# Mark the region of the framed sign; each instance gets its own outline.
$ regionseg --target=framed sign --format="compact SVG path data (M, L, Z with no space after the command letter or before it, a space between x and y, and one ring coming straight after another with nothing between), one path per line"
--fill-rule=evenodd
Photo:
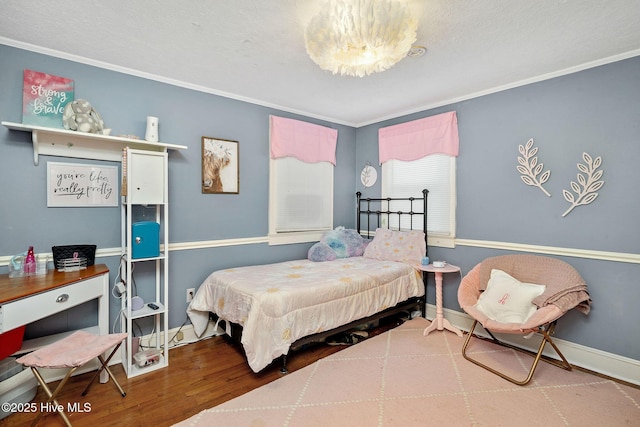
M239 194L239 142L235 141L206 137L202 136L202 193L211 194Z
M67 78L52 75L36 71L24 69L23 92L23 114L22 123L26 124L63 129L64 128L62 119L65 108L68 103L74 100L74 81Z
M47 162L47 207L118 207L118 168L114 166L107 166L82 164Z

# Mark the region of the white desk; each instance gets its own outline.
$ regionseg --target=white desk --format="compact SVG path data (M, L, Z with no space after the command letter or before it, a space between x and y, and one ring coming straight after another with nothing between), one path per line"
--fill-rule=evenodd
M56 271L49 271L46 275L14 278L9 279L7 275L0 275L0 333L25 325L94 299L99 299L98 314L98 329L100 334L108 334L109 328L109 317L108 269L104 264L92 266L80 271L64 273Z
M98 299L98 324L88 330L97 334L109 334L109 269L103 264L92 266L80 271L63 273L56 271L50 271L45 275L14 278L10 278L6 275L0 275L0 333L6 332L68 309L94 299ZM48 337L43 337L25 342L22 347L21 352L31 351L60 339L61 334ZM100 381L105 382L108 377L105 372Z
M445 318L443 314L442 291L443 273L449 273L460 272L460 267L449 264L447 264L443 267L434 267L433 264L419 266L423 272L432 272L435 274L436 292L436 317L428 327L424 331L423 335L426 336L432 331L436 329L440 331L446 329L457 334L458 336L463 337L463 332L451 325L449 321Z

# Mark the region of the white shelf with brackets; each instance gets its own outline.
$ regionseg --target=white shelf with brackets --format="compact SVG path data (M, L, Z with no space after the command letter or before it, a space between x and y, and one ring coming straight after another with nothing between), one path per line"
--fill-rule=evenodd
M34 164L38 166L40 154L54 156L113 161L118 162L122 160L122 148L127 147L135 149L158 152L166 152L170 150L177 150L186 149L186 146L159 142L150 142L143 140L98 134L95 134L31 125L3 121L2 125L11 130L18 131L31 132L34 154Z

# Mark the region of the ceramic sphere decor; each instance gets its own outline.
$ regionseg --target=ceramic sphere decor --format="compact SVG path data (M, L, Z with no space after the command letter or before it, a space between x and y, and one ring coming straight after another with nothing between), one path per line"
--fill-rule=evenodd
M364 167L361 172L361 181L364 187L367 188L372 186L376 183L377 179L377 173L376 169L367 162L367 163Z

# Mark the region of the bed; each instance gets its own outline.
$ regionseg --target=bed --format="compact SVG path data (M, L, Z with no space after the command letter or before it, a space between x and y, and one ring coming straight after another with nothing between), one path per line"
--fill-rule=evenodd
M328 336L400 312L425 312L425 288L422 275L417 265L427 253L426 227L427 189L420 198L375 199L364 198L357 192L357 234L368 241L362 253L323 262L302 259L266 265L247 266L216 271L210 274L200 286L186 311L199 337L204 331L211 318L223 323L227 334L241 343L249 365L254 372L259 372L280 357L282 361L282 373L286 372L287 354L312 342L322 341ZM407 224L409 228L402 231L381 227L382 224ZM410 220L405 223L401 220L405 215ZM418 223L422 229L412 229Z

